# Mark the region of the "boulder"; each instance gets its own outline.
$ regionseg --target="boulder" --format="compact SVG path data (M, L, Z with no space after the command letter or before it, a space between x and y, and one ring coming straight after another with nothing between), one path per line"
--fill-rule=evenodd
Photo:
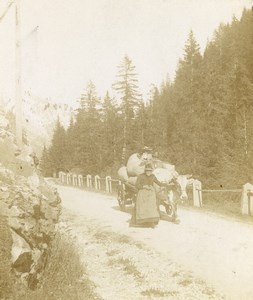
M29 272L31 266L33 261L32 260L32 252L30 247L28 243L19 235L14 231L12 229L11 231L13 242L11 254L12 256L12 265L13 267L16 271L24 273L25 272Z

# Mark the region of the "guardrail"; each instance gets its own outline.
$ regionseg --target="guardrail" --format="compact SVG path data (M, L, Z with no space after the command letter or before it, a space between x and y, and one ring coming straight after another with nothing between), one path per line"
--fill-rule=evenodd
M193 206L198 207L203 207L203 193L229 193L227 192L236 193L241 193L241 205L240 210L242 215L246 215L253 216L253 185L249 183L244 184L242 188L243 189L202 189L202 183L198 180L194 180L192 184L192 201ZM112 193L117 192L117 188L121 181L116 179L112 179L112 176L101 177L98 175L93 176L89 174L85 176L78 174L67 173L63 172L59 172L59 179L62 184L92 189L93 188L96 190L104 191L108 193Z
M117 185L120 181L115 179L112 179L111 176L101 177L98 175L93 176L91 175L82 176L81 174L76 174L61 172L59 172L59 179L62 184L70 185L72 186L88 188L93 188L97 190L105 191L109 193L113 193L113 186L116 182Z
M111 176L107 176L103 178L98 175L93 176L88 174L89 175L84 176L77 174L61 172L59 172L59 179L62 184L63 184L91 189L94 188L95 190L99 190L104 191L110 193L117 192L118 185L122 182L121 181L116 179L112 179L112 177ZM193 205L197 207L201 207L202 205L202 201L201 182L197 180L194 180L192 186L192 191Z
M202 192L201 193L205 194L203 193L236 193L240 194L240 211L242 215L246 215L253 216L253 185L249 183L244 184L241 189L197 189Z

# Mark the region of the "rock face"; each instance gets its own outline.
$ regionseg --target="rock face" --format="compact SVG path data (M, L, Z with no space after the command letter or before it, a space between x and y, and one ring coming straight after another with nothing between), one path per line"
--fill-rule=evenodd
M23 178L16 177L9 171L2 168L0 171L1 182L0 180L0 213L8 217L8 223L11 229L13 242L12 249L12 265L14 270L25 279L25 281L30 288L34 289L39 280L42 271L45 266L47 255L50 248L50 243L55 233L55 225L58 220L60 212L60 199L56 191L47 185L41 177L39 187L32 186L29 182L25 183ZM10 174L13 180L14 181L10 182ZM39 176L34 173L34 177ZM8 179L5 182L4 178Z
M11 253L12 261L12 267L16 273L30 289L35 289L45 266L50 247L50 243L55 233L55 225L58 221L60 210L60 199L57 191L50 187L39 174L37 170L30 160L29 153L29 147L24 146L22 150L17 155L17 149L14 138L8 131L8 125L3 116L0 119L0 214L7 217L13 241Z

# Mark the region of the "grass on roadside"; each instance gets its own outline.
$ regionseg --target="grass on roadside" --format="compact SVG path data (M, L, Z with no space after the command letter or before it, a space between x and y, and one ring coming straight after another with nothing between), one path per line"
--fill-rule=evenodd
M139 271L135 265L130 259L123 258L119 258L117 259L111 259L109 262L109 266L118 265L119 265L123 268L124 272L125 272L129 275L133 275L136 279L142 279L143 277L142 275Z
M206 209L212 209L217 212L221 213L225 213L229 215L240 215L241 213L241 192L217 192L211 193L205 192L207 193L203 193L203 204Z
M85 273L85 270L80 261L79 256L73 244L68 241L66 237L57 234L52 244L51 252L48 259L48 263L44 272L42 281L39 288L34 291L29 290L23 291L23 294L18 295L19 299L28 300L34 299L39 300L77 300L85 299L94 300L99 298L94 291L94 286Z
M116 232L108 231L101 229L102 230L98 230L94 235L94 238L99 242L110 241L118 243L135 245L137 248L141 249L145 249L145 247L146 247L144 243L137 241L130 237L124 234L121 234Z
M141 292L141 295L148 297L152 299L154 299L156 297L160 298L163 297L168 297L168 296L172 297L177 295L179 293L176 291L163 291L156 288L152 288L145 290Z
M12 294L12 288L14 284L15 279L13 275L11 273L11 250L12 242L11 233L8 226L6 217L0 215L0 299L10 299Z
M188 193L189 199L183 203L179 203L179 206L186 208L197 210L197 211L208 212L222 216L234 218L240 221L252 222L252 217L245 215L241 215L241 198L242 194L240 191L232 192L222 191L217 192L202 192L202 207L200 208L194 207L191 193Z

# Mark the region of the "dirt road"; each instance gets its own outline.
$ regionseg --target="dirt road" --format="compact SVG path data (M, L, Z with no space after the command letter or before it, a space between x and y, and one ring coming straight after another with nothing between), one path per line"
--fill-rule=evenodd
M90 277L97 287L98 294L104 299L112 300L121 299L217 299L236 299L249 300L253 299L253 225L194 211L179 209L181 223L178 225L162 220L155 229L149 228L130 228L128 222L131 214L119 211L116 199L111 196L88 192L68 187L57 186L64 209L60 226L62 230L68 231L72 239L78 246L83 259L86 263Z

